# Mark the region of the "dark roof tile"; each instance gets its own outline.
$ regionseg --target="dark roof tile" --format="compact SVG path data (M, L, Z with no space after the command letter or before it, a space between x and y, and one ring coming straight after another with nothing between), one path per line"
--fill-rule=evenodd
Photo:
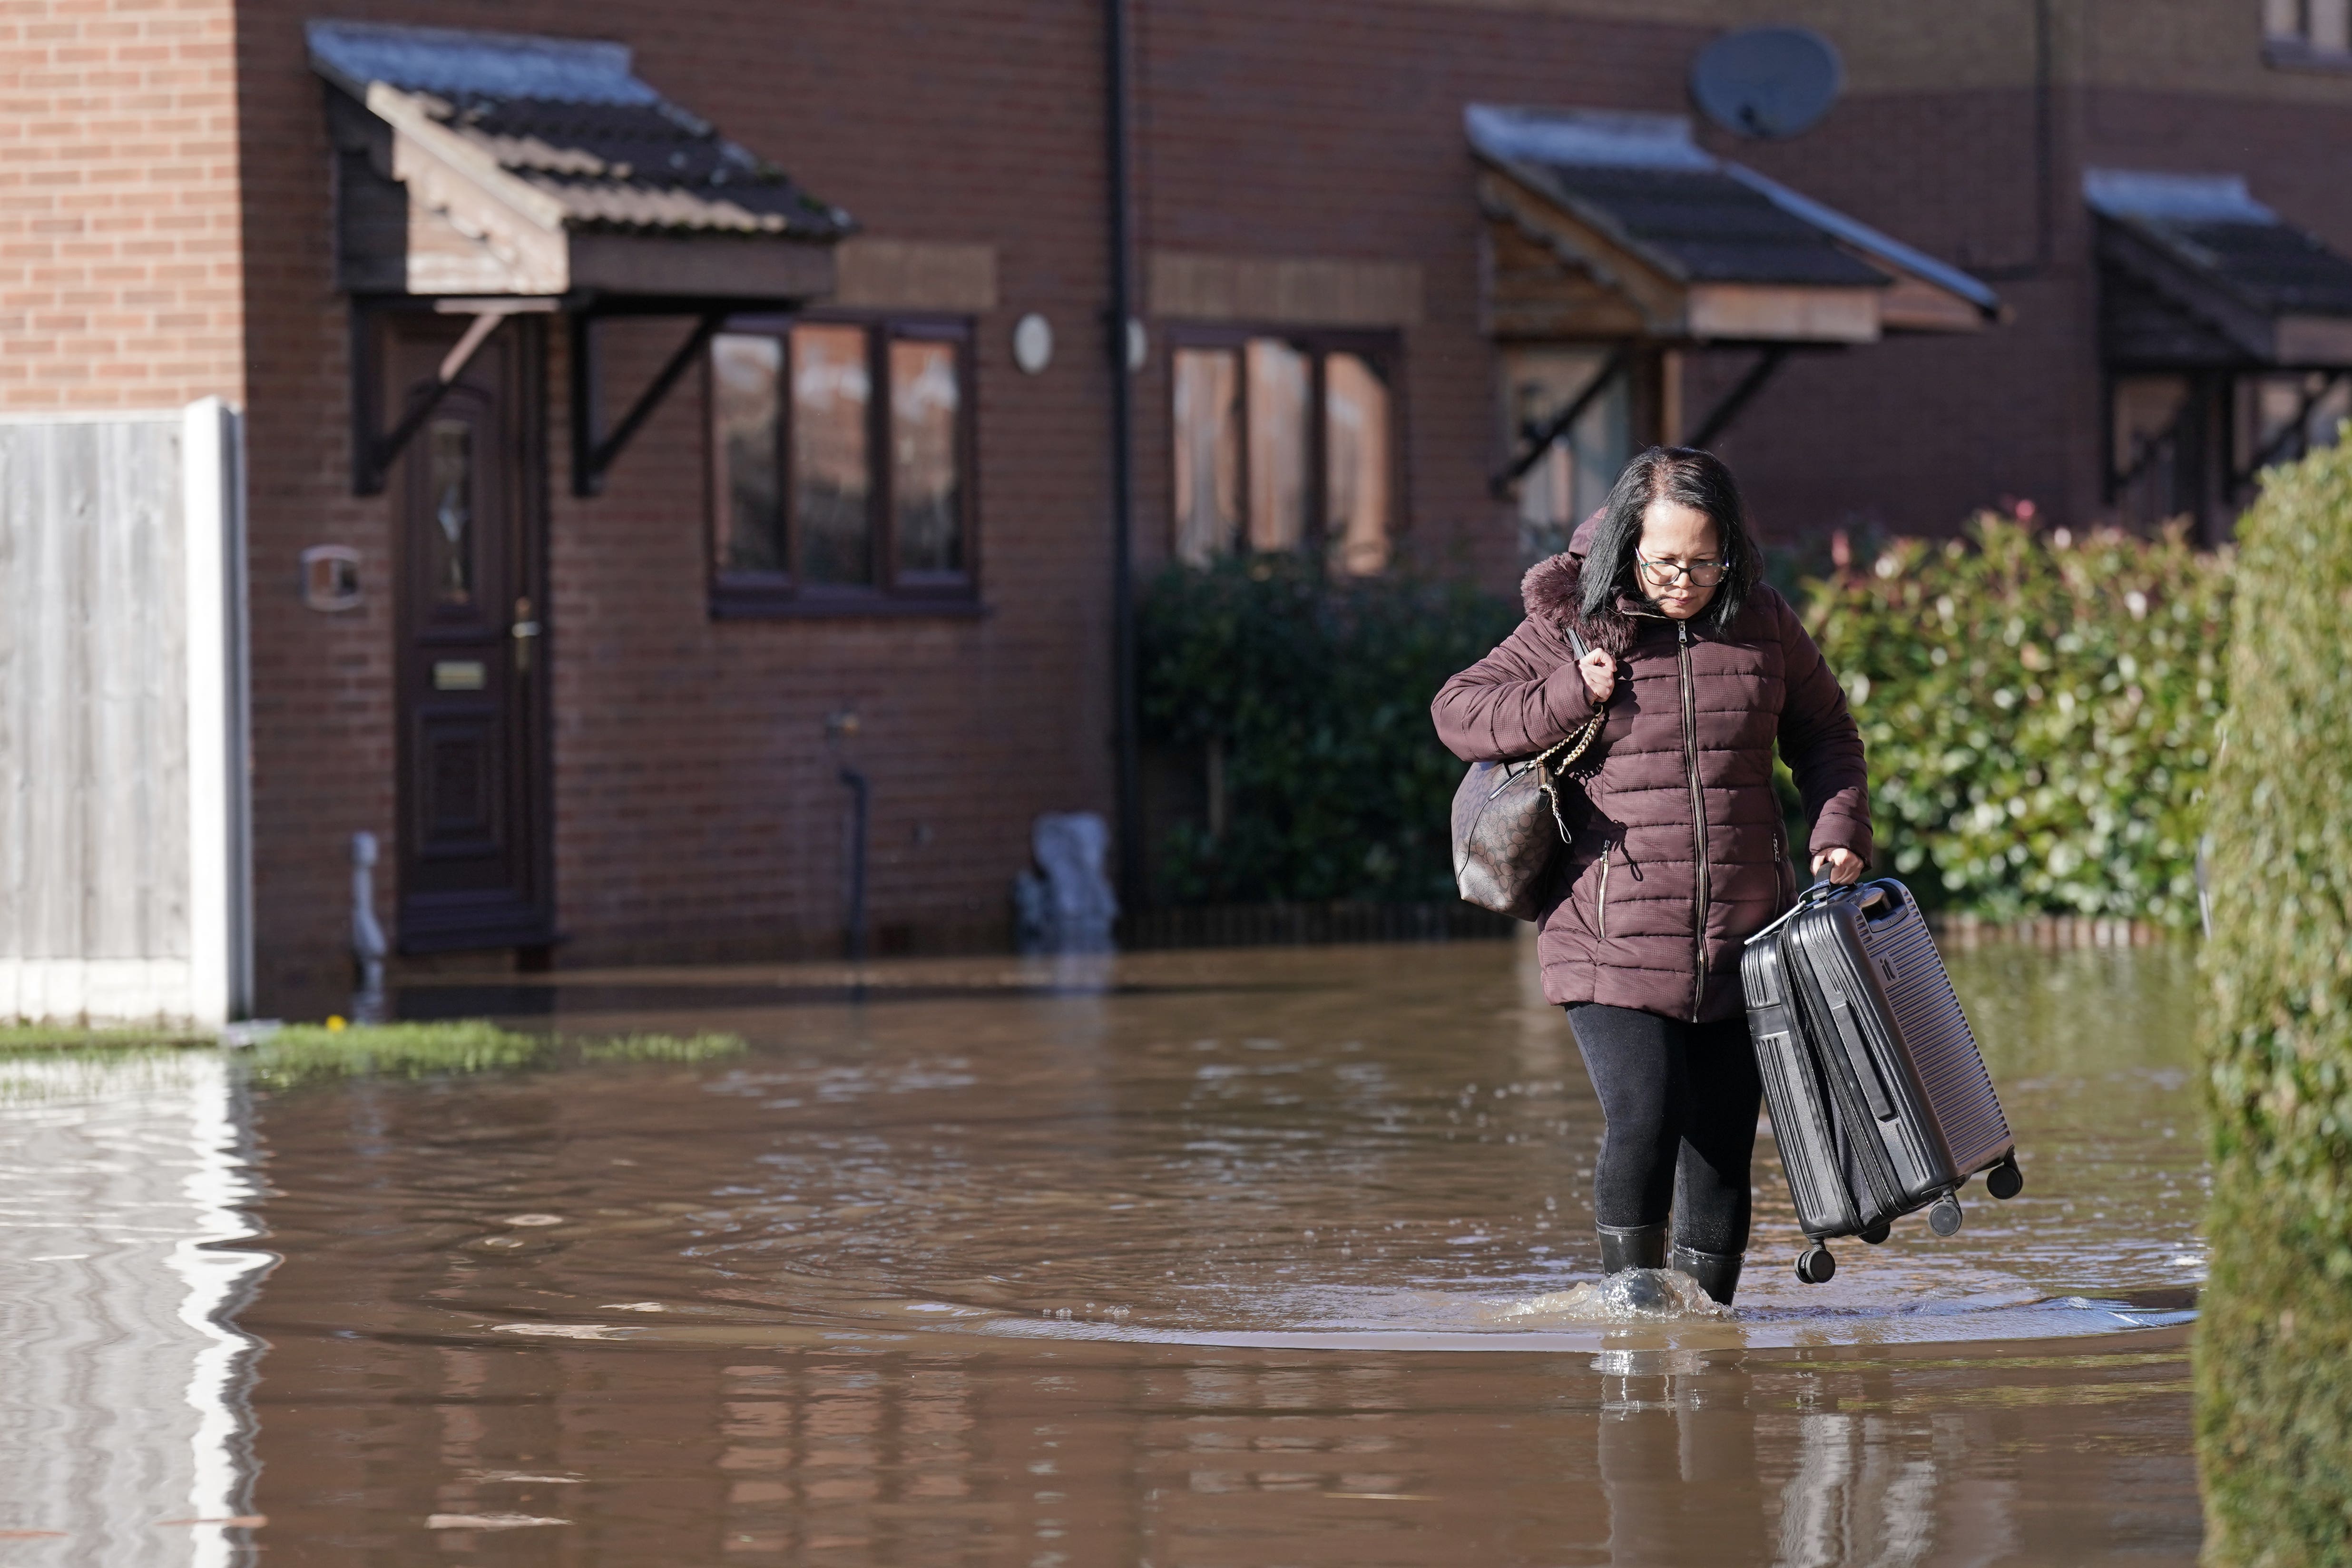
M709 122L663 97L631 73L629 50L618 44L460 30L339 22L310 24L309 37L315 68L364 101L373 90L389 90L405 110L457 137L512 176L558 202L566 227L646 232L700 231L835 238L853 226L847 215L807 194L774 164L720 136Z
M1862 287L1885 285L1888 277L1840 247L1830 235L1781 208L1762 193L1717 171L1559 163L1533 165L1560 194L1602 216L1637 245L1662 256L1691 281Z
M2316 237L2288 224L2197 223L2142 219L2139 226L2153 232L2173 255L2207 272L2259 308L2274 314L2352 315L2352 261L2331 250Z

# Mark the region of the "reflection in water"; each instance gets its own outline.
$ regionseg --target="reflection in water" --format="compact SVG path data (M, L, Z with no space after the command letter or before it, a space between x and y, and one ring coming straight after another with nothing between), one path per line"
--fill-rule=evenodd
M688 1023L742 1034L752 1052L727 1061L607 1063L411 1082L318 1084L261 1096L256 1118L273 1186L260 1211L282 1260L239 1321L268 1342L258 1407L260 1541L277 1563L1219 1564L2192 1563L2198 1538L2182 1304L2201 1271L2185 952L1961 953L1955 965L2023 1145L2028 1194L2006 1206L1972 1195L1961 1235L1940 1242L1914 1224L1810 1289L1786 1274L1797 1239L1777 1169L1760 1168L1756 1283L1733 1315L1623 1321L1556 1309L1592 1278L1589 1174L1600 1121L1558 1013L1528 997L1517 948L1495 945L1122 957L1074 985L1035 966L945 962L896 965L859 1005L810 1000L804 975L730 972ZM586 976L551 990L565 1030L677 1027L677 1016L575 1009L622 994Z
M1900 1443L1889 1443L1885 1422L1877 1417L1824 1414L1800 1417L1798 1469L1784 1490L1777 1568L1828 1568L1850 1563L1870 1563L1903 1568L1920 1563L1935 1542L1937 1469L1932 1455L1905 1458ZM1976 1540L1969 1543L1976 1552L1999 1545L1997 1542Z
M0 1532L12 1563L222 1565L248 1559L251 1527L248 1386L252 1341L223 1324L268 1259L261 1254L220 1246L253 1234L244 1209L254 1196L243 1155L247 1110L225 1058L212 1052L163 1052L0 1061Z

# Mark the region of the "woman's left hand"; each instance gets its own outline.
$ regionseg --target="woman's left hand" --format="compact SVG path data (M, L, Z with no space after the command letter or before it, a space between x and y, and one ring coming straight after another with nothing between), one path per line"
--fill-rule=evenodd
M1851 886L1859 880L1864 868L1863 860L1852 851L1843 847L1832 847L1814 857L1812 869L1817 878L1826 868L1832 883L1842 886Z

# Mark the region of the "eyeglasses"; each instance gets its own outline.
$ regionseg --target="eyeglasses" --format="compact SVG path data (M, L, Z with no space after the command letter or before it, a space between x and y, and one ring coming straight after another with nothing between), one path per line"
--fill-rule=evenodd
M1643 576L1653 585L1663 587L1672 585L1685 576L1696 586L1711 586L1719 584L1725 573L1725 564L1721 560L1704 559L1684 563L1642 557L1637 554Z

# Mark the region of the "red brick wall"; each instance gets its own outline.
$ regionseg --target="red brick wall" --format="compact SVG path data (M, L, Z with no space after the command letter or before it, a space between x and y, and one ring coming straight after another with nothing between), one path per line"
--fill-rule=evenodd
M1949 532L1971 511L2011 498L2033 500L2047 521L2095 521L2103 509L2103 427L2092 225L2081 197L2081 169L2095 166L2245 174L2257 196L2339 249L2352 249L2352 196L2321 152L2352 141L2352 108L2105 89L2059 91L2053 100L2052 247L2045 266L2036 253L2033 103L2023 90L1866 97L1842 103L1819 129L1790 143L1760 145L1714 134L1710 144L1941 258L1986 270L2011 313L2008 324L1974 337L1904 337L1842 353L1799 358L1749 406L1719 449L1738 468L1766 526L1780 534L1867 523L1902 533ZM1727 353L1693 376L1691 404L1697 410L1748 363Z
M1248 4L1246 0L1158 0L1139 9L1140 241L1146 247L1413 261L1423 269L1425 320L1404 336L1409 538L1415 553L1441 567L1462 561L1498 585L1517 581L1516 513L1488 495L1487 476L1501 459L1493 347L1479 330L1478 216L1462 110L1470 102L1680 110L1686 59L1708 34L1703 29L1395 0L1326 5ZM1140 554L1162 560L1171 542L1167 363L1160 353L1139 402Z
M237 284L236 127L232 0L16 0L0 7L0 410L170 408L205 395L236 398L240 390L242 301Z
M1850 98L1814 131L1786 143L1756 143L1710 131L1710 149L1772 175L1946 261L1988 271L2011 319L1976 335L1900 335L1850 350L1797 354L1743 412L1717 448L1740 475L1763 528L1783 538L1837 526L1930 534L1952 531L1973 510L2029 498L2053 521L2085 521L2099 506L2100 388L2095 336L2096 293L2066 99L2055 107L2060 135L2052 175L2053 250L2039 265L2032 95L2025 90ZM1694 357L1685 388L1687 416L1695 425L1753 356L1728 351Z

